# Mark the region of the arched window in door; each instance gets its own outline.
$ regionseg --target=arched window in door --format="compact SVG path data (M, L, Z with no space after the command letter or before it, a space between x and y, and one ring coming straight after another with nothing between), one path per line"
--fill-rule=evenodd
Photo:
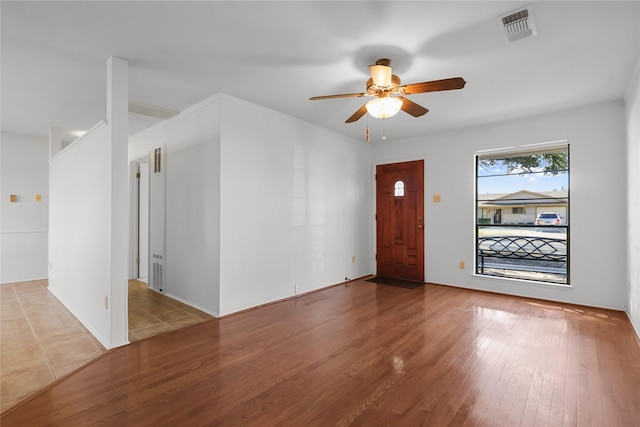
M403 181L399 180L395 182L394 187L394 196L397 197L403 197L405 194L405 185Z

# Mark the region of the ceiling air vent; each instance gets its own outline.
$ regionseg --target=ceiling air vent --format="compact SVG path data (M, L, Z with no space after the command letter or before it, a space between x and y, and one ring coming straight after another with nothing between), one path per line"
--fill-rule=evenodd
M510 42L534 36L536 35L536 30L532 12L533 12L531 4L525 8L514 11L500 17L501 21L507 40Z

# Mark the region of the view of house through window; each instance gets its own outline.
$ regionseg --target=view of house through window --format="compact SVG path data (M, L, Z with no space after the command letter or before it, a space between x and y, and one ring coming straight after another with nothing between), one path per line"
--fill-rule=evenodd
M476 274L562 284L569 284L569 145L565 144L540 151L478 155L476 159Z

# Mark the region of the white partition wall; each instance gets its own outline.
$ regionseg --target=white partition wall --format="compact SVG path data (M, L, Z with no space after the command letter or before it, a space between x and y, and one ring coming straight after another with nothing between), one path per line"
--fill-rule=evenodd
M50 161L49 178L50 190L49 289L96 337L107 349L127 343L127 283L128 227L127 94L127 62L116 58L110 58L108 63L107 120L100 123L81 138L53 156Z
M108 302L110 291L111 266L110 261L110 190L111 165L109 161L98 159L109 159L110 138L107 125L103 123L92 132L59 153L50 163L50 191L51 195L50 224L49 288L68 309L106 346L110 340L110 328Z

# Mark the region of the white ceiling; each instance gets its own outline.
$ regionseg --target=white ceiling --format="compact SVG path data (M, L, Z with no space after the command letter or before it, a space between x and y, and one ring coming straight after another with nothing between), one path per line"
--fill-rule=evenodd
M445 2L336 2L150 1L1 2L1 95L2 131L47 137L50 125L70 130L86 130L105 117L107 57L115 56L128 60L130 100L181 111L217 92L223 92L362 140L368 121L374 139L381 136L383 129L389 139L399 139L449 129L522 117L623 98L640 53L640 2L548 1L532 3L538 36L511 43L506 42L497 17L532 2L495 1ZM368 74L367 65L387 56L404 84L461 76L468 82L465 89L409 96L431 112L417 119L403 113L384 121L365 117L350 125L343 122L368 99L360 98L308 101L311 96L364 91ZM130 134L135 134L159 120L130 112Z

